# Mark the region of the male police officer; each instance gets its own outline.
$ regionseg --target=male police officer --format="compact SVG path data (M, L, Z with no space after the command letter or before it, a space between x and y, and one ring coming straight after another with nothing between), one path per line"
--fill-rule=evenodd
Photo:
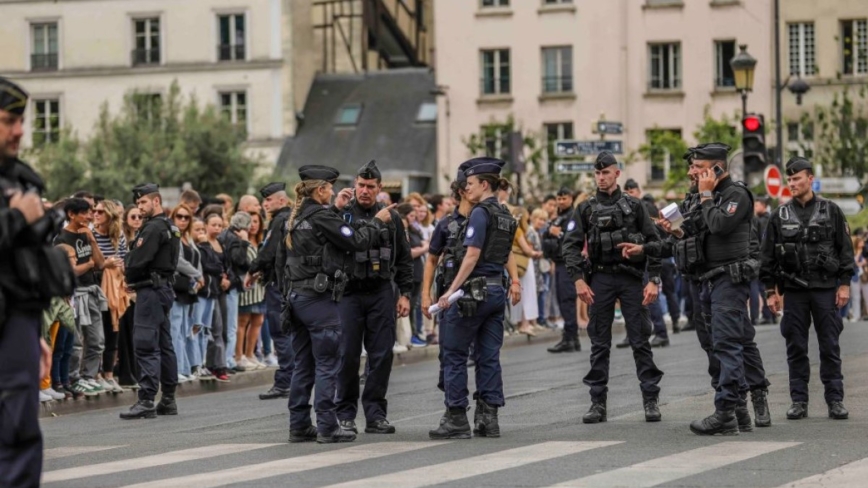
M563 245L566 223L573 219L574 211L573 204L574 198L571 190L565 187L559 190L556 197L558 214L544 235L542 245L545 258L552 260L555 264L555 288L557 296L557 302L564 321L563 335L561 341L547 350L552 353L570 352L581 351L581 345L578 335L578 329L575 286L568 272L563 251Z
M38 425L39 405L39 381L46 375L51 359L51 351L40 337L40 316L60 283L48 280L50 276L66 277L65 290L55 296L71 296L74 283L71 266L63 252L50 246L50 241L58 227L44 211L40 196L45 187L41 178L17 157L23 130L23 121L28 95L24 90L5 78L0 77L0 419L0 486L39 486L42 467L42 436ZM52 262L45 262L37 257L41 254L58 258Z
M769 306L775 314L782 308L782 296L785 300L781 332L786 340L792 405L787 412L787 419L799 419L807 417L810 364L808 356L808 338L812 317L820 349L820 378L824 385L829 418L848 419L848 412L842 404L844 397L839 338L843 328L842 319L838 310L849 302L850 294L850 281L854 272L854 255L847 223L840 208L833 202L818 196L812 190L814 175L811 163L804 158L794 157L786 164L788 185L793 195L793 200L779 208L771 218L762 247L762 280L766 287Z
M285 188L285 182L271 182L259 191L263 198L262 206L271 218L263 246L249 271L248 285L252 284L253 280L259 279L266 284L266 320L269 332L273 341L279 367L275 372L273 386L265 393L259 395L260 400L264 400L288 397L291 384L294 357L289 334L282 332L280 316L284 299L282 293L285 252L284 240L287 221L291 213Z
M626 324L627 335L632 347L644 403L646 421L655 422L661 419L658 403L659 389L658 384L664 373L654 365L652 349L649 343L650 327L647 305L657 299L660 282L660 258L639 256L628 259L623 258L618 245L624 242L640 243L657 241L659 237L647 211L640 201L621 192L616 180L620 175L615 157L608 151L598 155L595 164L596 195L579 206L573 218L567 222L563 249L566 266L579 298L590 306L588 332L592 345L590 361L592 367L583 380L590 388L592 406L583 419L583 423L598 423L607 421L606 405L608 386L612 327L616 299L620 301ZM588 267L582 253L586 240L588 244ZM643 287L643 280L646 270L650 281Z
M178 411L174 396L178 380L177 361L172 341L169 313L175 298L172 285L180 250L180 232L164 214L159 187L155 184L150 183L137 186L133 189L134 200L146 221L140 230L125 263L125 276L129 287L137 292L134 320L133 340L140 372L138 400L128 411L120 414L121 419L153 418L157 415L177 415ZM154 401L157 391L162 386L162 398L155 408Z
M367 376L361 398L366 420L365 433L392 434L396 429L387 421L387 402L386 397L392 366L397 316L405 317L409 314L410 306L409 298L413 287L412 258L406 231L397 213L393 211L391 222L382 226L375 244L370 250L356 253L348 258L347 274L350 278L345 294L339 305L343 332L344 360L339 374L336 398L337 416L343 429L358 432L355 423L359 398L359 369L361 351L363 344L367 353ZM376 202L376 196L382 190L381 173L373 160L358 170L355 182L355 198L347 205L338 209L344 220L354 228L370 225L374 217L385 205ZM400 297L396 299L393 281L399 289ZM335 199L335 207L345 200Z

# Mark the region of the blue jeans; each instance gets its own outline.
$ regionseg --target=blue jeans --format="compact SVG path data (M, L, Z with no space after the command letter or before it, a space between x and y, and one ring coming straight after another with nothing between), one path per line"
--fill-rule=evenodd
M70 384L69 371L69 364L74 342L74 334L63 326L60 326L53 347L51 375L53 385L61 384L66 385Z
M238 319L239 293L237 289L232 289L226 292L226 301L227 317L225 318L227 339L226 348L226 364L228 368L235 368L237 364L234 357L237 339Z
M261 352L264 358L272 354L273 350L272 345L272 341L268 323L268 319L266 314L263 322L263 326L261 327L260 338L262 346Z
M171 334L178 364L178 370L179 374L188 375L191 373L191 364L188 358L186 337L189 333L192 314L193 305L187 305L174 301L170 313Z
M551 277L550 273L541 273L543 285L539 291L537 296L539 316L537 320L537 324L544 324L546 320L545 313L545 306L550 287Z

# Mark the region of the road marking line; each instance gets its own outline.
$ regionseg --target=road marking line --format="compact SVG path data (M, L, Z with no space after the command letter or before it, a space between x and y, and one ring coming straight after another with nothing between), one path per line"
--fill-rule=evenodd
M723 442L717 444L646 461L622 468L577 479L554 485L558 487L577 487L588 488L620 486L629 486L633 488L642 488L651 487L701 473L772 452L802 444L798 442Z
M130 485L124 488L167 488L171 487L188 488L192 486L199 488L215 487L247 482L273 477L367 460L448 444L444 442L380 442L284 459L211 472Z
M90 477L142 469L159 466L209 458L223 455L232 454L280 445L282 444L221 444L211 446L168 452L160 454L136 458L46 472L43 476L42 483L49 483Z
M49 460L73 456L76 455L113 449L125 447L127 445L118 445L116 446L90 446L68 447L62 447L46 449L43 456L44 460Z
M414 488L446 483L555 458L571 455L581 452L623 443L618 441L584 442L546 442L459 460L402 471L385 475L362 479L334 485L327 488L368 487L372 486L387 487Z
M783 485L778 488L819 488L832 486L841 487L853 487L864 486L868 477L868 458L864 458L838 467L817 475L809 477Z

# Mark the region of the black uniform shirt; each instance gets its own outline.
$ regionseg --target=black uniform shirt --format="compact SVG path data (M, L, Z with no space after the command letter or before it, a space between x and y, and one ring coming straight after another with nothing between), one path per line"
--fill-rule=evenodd
M393 244L395 275L394 280L399 289L401 294L409 296L413 290L414 274L413 261L410 249L410 243L408 234L398 213L392 210L392 224L395 228L395 234ZM379 203L367 208L362 207L355 199L351 205L339 212L348 223L357 224L364 222L372 222L375 215L382 207Z
M167 278L173 275L175 271L177 255L171 251L172 226L164 215L150 217L143 225L137 234L131 250L126 257L125 268L125 276L128 284L133 284L149 280L151 273L157 273Z
M284 268L285 255L284 248L284 233L287 221L292 211L290 207L284 207L273 214L263 243L255 260L251 265L249 272L250 274L261 273L262 277L262 281L266 284L275 283L282 284L282 275Z

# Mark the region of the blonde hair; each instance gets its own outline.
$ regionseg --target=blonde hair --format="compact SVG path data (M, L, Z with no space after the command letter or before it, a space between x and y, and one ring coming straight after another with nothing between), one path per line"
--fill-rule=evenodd
M109 238L115 251L118 251L120 247L120 240L123 233L122 224L122 209L112 201L108 200L103 200L102 203L105 213L109 220L108 225L108 231L107 235Z
M290 217L287 223L285 242L287 248L292 250L292 238L290 230L293 226L298 215L298 213L305 199L310 197L315 190L328 184L328 182L324 180L311 179L297 183L294 190L296 196Z
M428 207L428 203L421 194L417 192L414 192L407 195L405 201L409 201L414 200L424 207L428 210L426 216L424 220L419 222L421 225L426 227L430 225L433 220L433 212Z
M549 217L548 212L541 208L537 208L532 212L531 216L531 220L534 220L538 218L541 218L547 221Z

